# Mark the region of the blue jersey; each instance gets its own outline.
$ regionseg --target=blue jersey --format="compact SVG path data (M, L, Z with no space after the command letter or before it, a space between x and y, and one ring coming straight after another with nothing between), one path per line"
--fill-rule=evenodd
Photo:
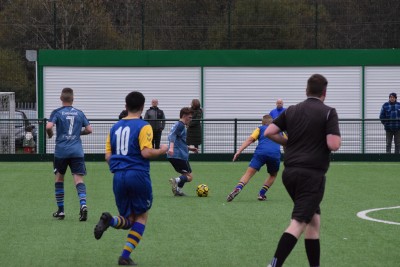
M82 146L82 142L80 136L83 127L89 126L89 122L83 112L71 106L65 106L54 110L50 116L49 121L56 125L56 136L55 157L60 158L85 157Z
M150 166L149 159L144 158L141 154L141 150L146 147L152 148L153 131L149 123L141 119L122 119L115 124L111 129L106 144L106 151L111 151L111 156L109 162L110 171L113 173L119 170L136 170L148 172L150 171Z
M264 133L268 126L269 125L261 125L263 126L259 126L251 135L254 139L258 140L258 144L254 152L254 154L268 155L269 156L275 158L280 158L281 155L280 150L280 145L269 139L269 138L265 137L263 133Z
M168 158L174 158L178 159L187 160L189 159L189 152L188 147L186 141L187 131L185 125L182 121L177 121L172 127L168 136L168 141L174 143L174 152L172 156L167 155Z
M269 115L274 119L277 119L275 118L279 117L280 114L286 110L286 108L282 108L284 107L280 108L281 109L276 108L270 111Z

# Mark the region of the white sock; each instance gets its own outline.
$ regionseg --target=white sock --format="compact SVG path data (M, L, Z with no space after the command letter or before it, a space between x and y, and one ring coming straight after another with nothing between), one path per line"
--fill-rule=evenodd
M180 177L176 177L175 179L176 183L179 183L181 181Z

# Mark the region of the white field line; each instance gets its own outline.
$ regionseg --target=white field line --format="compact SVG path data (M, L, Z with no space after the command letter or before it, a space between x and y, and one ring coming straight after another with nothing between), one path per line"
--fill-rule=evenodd
M382 210L384 210L400 208L400 206L397 206L393 207L388 207L372 209L358 212L357 215L359 218L372 221L383 223L396 225L400 225L400 222L396 222L381 220L369 217L369 216L366 215L370 212L372 212Z

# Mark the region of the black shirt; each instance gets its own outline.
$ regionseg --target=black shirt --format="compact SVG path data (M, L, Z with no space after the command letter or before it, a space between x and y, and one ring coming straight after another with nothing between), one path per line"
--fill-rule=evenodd
M330 158L330 151L327 145L326 136L330 134L341 136L338 123L338 116L336 110L326 105L317 98L311 97L298 104L288 107L288 109L272 122L279 127L283 131L287 132L288 140L284 156L284 163L285 167L296 167L320 169L325 172L328 170Z

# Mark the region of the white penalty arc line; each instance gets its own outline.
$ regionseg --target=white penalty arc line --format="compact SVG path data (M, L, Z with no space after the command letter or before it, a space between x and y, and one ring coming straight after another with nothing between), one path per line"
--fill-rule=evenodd
M400 223L398 222L396 222L381 220L373 218L370 217L366 215L366 214L370 212L384 210L400 208L400 206L394 206L396 207L391 207L379 208L362 211L358 212L357 215L359 218L372 221L384 223L389 224L400 225Z

